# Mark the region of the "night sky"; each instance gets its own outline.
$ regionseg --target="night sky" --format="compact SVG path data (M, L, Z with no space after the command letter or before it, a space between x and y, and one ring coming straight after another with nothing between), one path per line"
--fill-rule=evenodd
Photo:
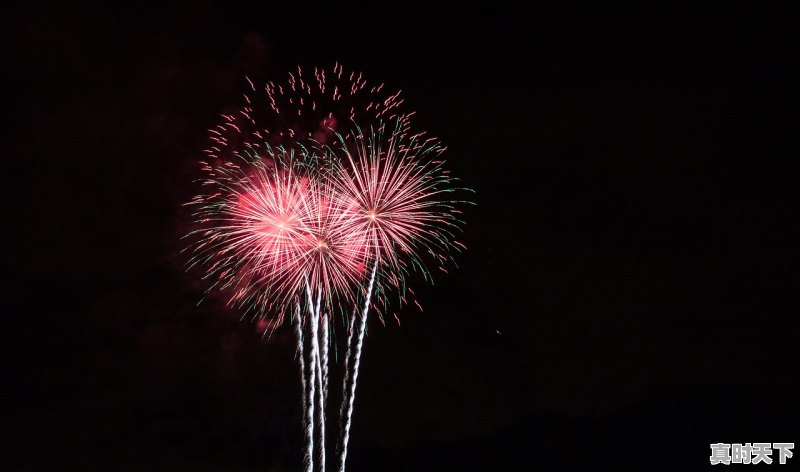
M437 274L434 286L415 285L424 312L408 306L383 326L373 318L365 344L349 457L349 471L605 470L628 463L643 471L708 469L711 442L800 442L798 366L797 250L796 174L787 169L797 159L800 129L797 101L800 17L777 10L670 9L659 11L523 10L496 5L479 9L413 8L400 2L365 6L172 2L77 4L33 2L2 14L3 116L0 150L3 164L2 402L2 470L295 471L302 459L300 384L290 328L281 328L269 340L217 296L197 305L205 286L178 251L190 217L181 204L191 198L208 132L222 113L240 104L247 81L283 80L293 67L341 63L394 90L402 89L417 124L445 141L449 168L475 191L461 239L468 247L449 274Z

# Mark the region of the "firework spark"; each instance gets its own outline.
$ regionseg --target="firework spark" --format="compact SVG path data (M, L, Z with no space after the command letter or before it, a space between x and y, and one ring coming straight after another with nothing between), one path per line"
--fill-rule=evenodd
M258 152L266 146L283 146L287 148L312 141L326 145L340 127L347 128L350 122L371 123L381 120L400 122L404 129L408 129L414 112L404 111L404 100L400 91L391 92L381 83L370 83L361 72L345 70L343 66L337 63L331 68L314 67L310 70L304 70L300 67L288 73L285 81L270 81L259 90L248 80L250 91L243 95L244 104L238 108L222 115L222 122L210 130L211 145L205 152L212 163L231 159L243 149L252 149Z

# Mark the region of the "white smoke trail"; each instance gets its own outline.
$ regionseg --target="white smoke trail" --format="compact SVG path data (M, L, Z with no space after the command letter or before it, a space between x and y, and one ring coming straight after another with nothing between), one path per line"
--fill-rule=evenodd
M340 441L338 454L341 454L341 441L344 435L344 425L342 421L344 419L347 406L350 372L352 353L353 336L355 329L356 314L357 308L354 307L348 325L348 335L344 360L344 367L345 367L343 380L342 401L339 414L339 433Z
M314 380L317 384L317 394L316 398L317 406L317 416L319 432L319 470L325 472L326 449L325 444L325 405L324 398L322 365L320 351L320 332L319 327L320 323L321 301L321 290L319 288L316 303L312 307L313 316L312 321L312 342L315 353L314 361L316 364L316 376Z
M300 306L298 301L296 305L295 316L295 332L297 340L297 351L301 375L301 381L303 393L303 417L306 451L304 461L306 472L312 472L313 468L313 423L308 415L308 391L306 378L305 359L305 351Z
M306 279L306 288L307 302L310 316L311 344L309 356L309 378L307 383L308 387L308 407L306 419L308 424L306 431L306 436L311 435L311 439L309 443L309 448L311 455L308 461L307 472L313 472L314 432L315 409L316 399L316 390L315 390L317 375L318 355L317 332L316 323L314 317L315 313L314 302L309 283Z
M321 327L322 373L323 373L322 380L322 385L324 394L323 397L323 405L325 405L327 400L328 390L329 352L329 347L330 343L329 334L329 322L327 313L323 313L321 320Z
M352 378L348 398L348 404L346 414L344 421L344 433L342 439L342 447L339 460L339 471L344 472L347 454L347 447L354 403L355 392L357 381L364 335L366 327L367 317L369 307L377 269L377 260L374 265L371 277L369 282L364 304L362 315L360 320L358 336L354 354Z
M307 424L306 429L306 436L308 439L308 448L311 452L307 462L307 472L313 472L314 432L314 424L315 388L316 368L317 364L316 359L316 344L314 341L314 335L312 334L311 348L309 358L309 380L307 383L308 388L307 392L308 398L307 406L308 404L306 419ZM313 331L313 320L311 320L312 329Z

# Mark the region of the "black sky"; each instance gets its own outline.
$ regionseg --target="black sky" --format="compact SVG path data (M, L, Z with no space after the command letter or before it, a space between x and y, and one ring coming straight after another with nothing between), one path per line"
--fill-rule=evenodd
M476 191L463 239L470 250L457 257L460 268L417 290L425 311L405 308L398 323L370 324L356 405L350 461L352 471L604 470L636 460L637 468L676 470L707 468L710 442L800 441L797 370L799 313L791 301L797 289L796 174L788 170L797 157L800 122L797 105L799 17L786 11L695 8L654 11L542 10L495 5L471 9L391 5L315 7L221 2L212 6L173 2L65 5L34 2L7 12L3 21L3 248L3 427L2 470L300 470L300 382L293 363L291 333L281 330L268 342L215 298L196 306L204 287L177 252L188 215L179 206L190 198L207 131L226 108L239 104L246 74L256 81L283 79L288 68L341 63L404 93L418 124L446 142L449 167Z

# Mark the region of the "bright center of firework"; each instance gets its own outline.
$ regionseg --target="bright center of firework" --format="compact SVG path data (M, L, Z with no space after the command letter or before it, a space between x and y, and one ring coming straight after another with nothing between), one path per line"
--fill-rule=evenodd
M324 250L328 248L328 246L326 242L321 240L318 240L317 243L317 249L320 250Z
M264 234L273 235L283 234L288 231L292 230L295 224L291 216L277 215L271 215L262 219L259 227L259 231Z
M283 216L278 216L274 221L274 226L282 230L286 229L291 227L291 223L290 219Z
M374 210L370 210L372 211L367 212L367 216L371 221L375 221L377 219L377 215L375 211Z

